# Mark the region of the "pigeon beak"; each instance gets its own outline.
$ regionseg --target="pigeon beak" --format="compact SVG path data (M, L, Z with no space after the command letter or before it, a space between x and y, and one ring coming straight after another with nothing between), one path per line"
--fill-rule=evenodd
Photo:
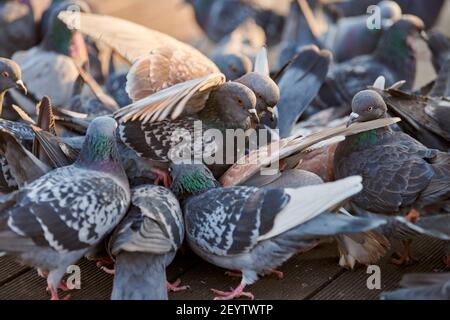
M356 122L359 117L359 114L352 112L350 115L349 119L347 123L347 127L348 127L355 122Z
M276 110L275 111L276 105L274 108L268 107L267 109L269 113L270 111L271 116L271 120L273 121L275 120Z
M27 95L28 91L25 85L22 80L17 80L16 83L16 88L22 91L23 91L24 94Z
M254 120L259 124L260 122L260 120L256 109L252 109L248 110L248 111Z
M429 40L429 38L427 34L423 29L419 34L421 39L422 39L426 42L430 41Z

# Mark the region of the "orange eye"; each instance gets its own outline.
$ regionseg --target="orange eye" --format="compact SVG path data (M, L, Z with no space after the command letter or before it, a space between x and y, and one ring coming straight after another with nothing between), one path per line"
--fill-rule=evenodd
M373 110L373 107L372 106L368 108L367 111L369 112Z
M9 73L5 71L1 73L1 76L5 78L9 77Z
M237 102L240 106L243 106L243 101L240 99L238 99Z

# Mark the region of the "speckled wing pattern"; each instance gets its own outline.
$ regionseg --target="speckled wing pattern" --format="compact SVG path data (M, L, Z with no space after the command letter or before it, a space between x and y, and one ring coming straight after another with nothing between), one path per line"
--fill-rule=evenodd
M270 231L273 227L276 216L289 203L290 197L282 189L263 190L247 187L226 188L214 189L188 200L185 206L185 220L187 237L194 241L197 246L210 253L221 256L225 256L244 253L248 252L256 246L260 237Z
M404 133L385 133L376 145L366 146L352 151L351 156L345 156L346 150L336 151L343 152L344 157L336 156L339 161L335 162L335 172L337 177L349 176L356 174L362 175L364 188L362 192L353 197L354 203L368 211L391 214L397 212L402 208L410 206L416 201L422 191L426 189L433 177L433 170L427 160L435 157L436 151L428 149Z
M145 185L132 189L131 208L127 216L118 227L114 233L110 241L111 251L113 255L117 255L121 250L132 252L147 252L157 254L162 254L177 250L181 245L184 238L184 223L181 209L177 199L170 190L162 187L150 185Z
M16 235L13 240L17 249L21 242L28 243L30 238L38 246L49 247L61 253L78 250L87 249L103 238L120 220L128 205L127 192L111 177L95 171L85 170L72 166L58 169L44 176L16 193L16 202L2 212L8 215L7 229ZM6 231L1 229L0 234Z
M199 119L195 117L183 117L173 121L169 120L165 120L155 123L143 123L139 121L131 121L126 123L122 123L119 127L120 138L127 146L137 152L139 156L149 159L162 162L168 162L171 158L180 157L181 153L188 154L193 158L202 158L206 155L212 155L222 147L219 141L203 139L203 132L209 128L203 124L201 130L195 130L195 121Z

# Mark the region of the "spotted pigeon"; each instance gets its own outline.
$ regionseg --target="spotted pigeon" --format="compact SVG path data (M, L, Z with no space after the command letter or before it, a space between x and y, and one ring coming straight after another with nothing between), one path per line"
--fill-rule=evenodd
M184 239L184 224L181 209L177 199L167 188L151 185L143 185L132 189L130 210L125 218L115 230L109 242L109 250L115 258L115 271L112 300L168 300L165 269L171 263Z
M115 141L116 122L110 117L101 117L94 120L89 128L80 156L74 165L60 168L50 172L16 192L1 198L0 231L0 251L4 251L26 264L38 268L41 275L47 275L48 288L53 299L58 299L58 288L63 288L61 281L69 266L76 263L89 249L101 241L120 221L127 211L130 201L130 192L127 178L120 162Z
M217 299L226 300L245 296L253 299L253 294L243 291L246 286L254 283L258 278L258 274L265 274L271 272L299 251L307 250L315 246L321 239L341 233L351 233L367 231L384 223L381 219L368 220L351 217L337 216L326 212L347 198L361 190L361 178L353 177L338 182L296 189L260 189L252 187L242 187L222 188L205 166L193 164L172 164L173 190L175 194L183 199L183 209L185 220L187 242L195 253L207 261L223 268L242 271L242 280L239 286L230 292L214 291Z

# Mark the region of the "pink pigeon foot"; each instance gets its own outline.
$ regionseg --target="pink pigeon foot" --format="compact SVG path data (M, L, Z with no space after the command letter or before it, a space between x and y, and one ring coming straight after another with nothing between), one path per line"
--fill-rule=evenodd
M226 270L225 275L229 277L234 277L241 278L242 276L242 272L240 271L227 271Z
M116 274L115 273L114 264L115 264L113 260L111 258L107 257L108 258L102 258L96 261L96 266L106 273L112 275Z
M274 269L270 269L265 272L264 276L267 276L274 275L280 280L284 279L284 273L281 271Z
M150 172L156 175L156 178L154 182L155 185L159 185L161 182L166 188L170 188L172 184L172 181L170 176L169 173L163 170L157 168L153 168L149 170L151 171Z
M215 289L211 289L211 291L217 296L213 299L215 300L231 300L236 299L242 297L246 297L252 300L254 300L254 295L250 292L244 292L245 285L242 281L239 286L235 289L231 288L231 291L229 292L220 291Z
M179 292L184 291L190 289L190 286L186 285L187 286L180 286L182 280L178 279L173 283L172 284L168 282L166 283L167 289L170 292Z

